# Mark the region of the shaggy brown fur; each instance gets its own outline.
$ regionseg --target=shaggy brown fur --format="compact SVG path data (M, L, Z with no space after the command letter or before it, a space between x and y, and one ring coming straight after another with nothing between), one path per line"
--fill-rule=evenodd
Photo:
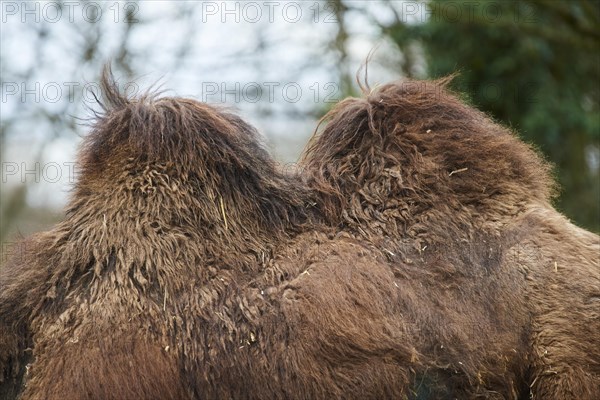
M304 156L303 164L310 186L318 190L321 204L332 224L387 253L398 291L393 300L400 302L403 323L417 327L419 333L408 337L402 346L417 352L414 362L405 364L405 372L412 371L424 392L416 389L419 398L528 398L529 391L534 399L600 399L600 238L573 225L551 207L552 182L546 164L529 147L481 113L469 107L446 90L448 79L436 82L400 82L382 86L360 99L346 99L326 116L321 134L315 137Z
M211 393L204 382L228 390L226 370L212 369L213 358L222 359L240 346L241 335L249 336L246 319L259 318L241 314L244 306L255 312L257 299L243 299L243 291L263 268L277 244L307 222L310 208L306 189L277 171L274 162L258 143L256 131L237 117L192 100L146 96L134 100L122 97L107 73L103 80L106 108L84 143L79 162L81 173L64 221L50 231L33 236L20 246L28 250L4 269L0 276L0 375L4 396L16 394L27 354L33 352L23 399L102 399L187 398ZM232 359L231 368L245 365Z
M27 239L24 254L0 273L0 397L31 399L373 399L528 398L530 389L537 399L593 398L599 389L598 238L569 224L549 206L546 168L527 147L434 84L388 85L362 99L347 100L339 105L304 157L304 177L283 175L258 143L255 131L235 116L191 100L148 96L126 100L106 77L107 108L81 150L81 175L64 221L52 230Z

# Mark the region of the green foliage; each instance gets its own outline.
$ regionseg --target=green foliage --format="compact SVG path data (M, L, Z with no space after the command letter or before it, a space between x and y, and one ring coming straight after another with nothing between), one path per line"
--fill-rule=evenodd
M579 225L600 232L600 177L598 169L598 155L600 151L600 8L598 2L557 0L545 1L502 1L452 2L436 0L429 3L430 17L422 24L408 24L398 21L386 29L391 38L404 50L418 42L424 50L429 76L434 77L443 76L458 71L455 87L469 95L472 103L498 120L518 131L525 141L535 144L556 166L556 174L561 190L556 206Z

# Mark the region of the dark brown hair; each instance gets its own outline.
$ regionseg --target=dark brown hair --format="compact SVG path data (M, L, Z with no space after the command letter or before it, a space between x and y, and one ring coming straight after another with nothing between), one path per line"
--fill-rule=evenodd
M23 398L183 398L193 392L183 380L185 345L191 343L195 332L181 332L200 321L204 302L208 302L234 278L242 282L258 270L280 241L300 230L312 213L307 189L295 178L282 173L260 143L257 132L236 115L190 99L163 97L150 93L131 99L120 93L108 67L102 77L103 110L96 115L92 130L81 146L78 168L80 173L63 221L49 231L35 235L18 246L26 249L1 272L0 315L0 376L4 395L18 392L26 363L31 362ZM183 308L193 317L185 320ZM33 348L33 358L26 357ZM190 338L186 343L180 335ZM134 373L138 380L128 378Z
M415 398L529 398L550 399L571 398L600 399L600 241L598 236L574 226L549 204L555 191L549 167L537 153L508 130L466 104L446 88L452 77L433 82L401 81L366 90L363 98L346 98L322 119L321 127L306 150L301 164L308 184L318 192L317 204L325 211L330 223L360 240L374 245L387 256L399 293L403 323L420 328L417 334L406 336L405 349L414 348L417 355L403 366L417 377L411 389Z
M534 152L506 129L494 123L482 113L466 105L446 90L450 77L436 82L416 81L405 81L388 84L366 92L365 98L349 98L339 103L322 121L322 132L313 139L304 156L303 165L310 175L312 184L321 192L327 209L333 219L359 225L368 223L384 215L394 215L395 226L387 228L399 229L398 234L407 234L406 228L420 218L437 218L435 214L443 210L442 218L452 212L457 212L468 219L468 226L480 219L487 219L489 213L514 217L526 203L533 201L548 203L553 192L548 165Z
M14 258L0 275L0 398L45 399L477 399L600 399L600 239L574 226L550 206L551 182L548 165L510 133L445 90L446 81L392 83L366 93L364 98L343 100L326 118L304 155L300 175L284 174L259 144L257 133L237 116L193 100L150 95L130 99L119 93L109 73L104 74L105 108L81 149L81 173L63 222L24 241L21 258Z

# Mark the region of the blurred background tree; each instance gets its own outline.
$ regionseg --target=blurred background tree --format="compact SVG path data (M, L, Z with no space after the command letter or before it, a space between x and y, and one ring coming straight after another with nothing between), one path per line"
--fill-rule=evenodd
M415 46L424 53L428 77L440 77L458 71L460 74L454 83L455 88L469 96L472 103L504 124L518 131L524 140L535 145L556 167L555 171L560 187L560 194L555 205L579 225L600 232L600 109L600 1L498 1L482 0L462 3L434 0L427 5L429 17L423 23L411 24L402 15L382 30L408 55L407 60L414 60ZM411 62L405 62L404 69L407 75L412 75Z

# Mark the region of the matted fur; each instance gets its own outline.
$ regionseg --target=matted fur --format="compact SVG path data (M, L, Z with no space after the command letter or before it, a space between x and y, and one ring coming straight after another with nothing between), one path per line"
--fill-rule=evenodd
M599 238L573 226L548 205L551 192L547 167L526 145L445 91L442 84L419 82L387 85L359 99L346 99L329 114L322 133L314 139L304 155L302 176L283 174L260 145L255 131L234 115L192 100L146 95L133 100L122 96L107 73L102 85L107 97L105 109L80 151L80 176L64 221L48 232L33 235L21 246L23 253L0 272L0 397L40 399L426 399L465 398L520 399L595 399L599 391Z
M418 362L405 366L424 382L417 398L494 398L591 399L600 398L600 241L598 236L576 227L552 208L550 202L554 189L548 166L536 153L507 130L464 103L446 89L449 78L434 82L407 81L391 83L367 92L363 98L342 100L323 120L321 132L313 138L301 162L308 182L319 194L318 205L325 211L331 224L387 253L403 307L402 319L421 330L407 341L421 354Z
M4 396L19 391L26 355L33 351L22 398L31 399L99 398L103 399L186 398L208 392L197 389L203 385L197 374L208 374L208 356L218 347L204 348L201 335L213 335L216 340L239 347L238 331L245 323L238 303L222 305L257 276L279 242L298 231L307 222L311 209L306 188L278 171L269 154L259 145L255 130L236 116L193 100L146 95L131 100L120 94L107 69L102 81L105 106L80 151L78 180L64 220L48 232L37 234L18 246L22 254L0 272L0 374Z
M323 118L323 132L314 138L306 151L302 165L309 173L312 185L319 190L332 220L352 224L370 224L375 220L394 223L385 227L385 233L408 234L412 236L434 236L429 227L423 231L420 222L446 220L449 215L455 216L448 223L458 232L466 233L474 226L490 225L499 215L505 219L514 217L533 201L548 206L553 189L548 166L527 146L482 113L466 105L445 89L449 78L437 82L403 81L382 86L370 92L363 98L347 98Z

